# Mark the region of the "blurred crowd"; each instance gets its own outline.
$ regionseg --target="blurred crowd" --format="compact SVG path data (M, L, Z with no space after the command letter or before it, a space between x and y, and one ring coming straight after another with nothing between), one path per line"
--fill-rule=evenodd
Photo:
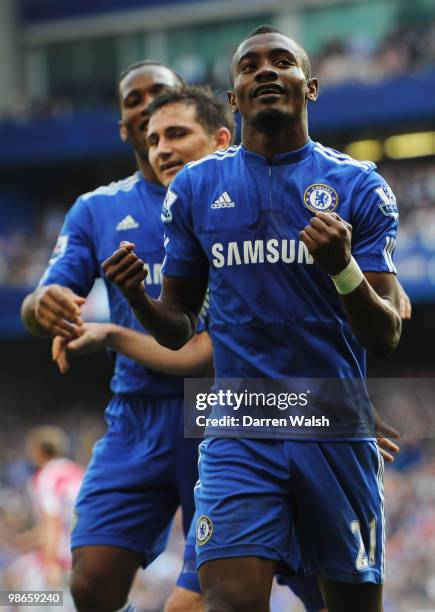
M4 226L0 230L0 284L7 285L14 287L36 286L46 266L62 224L65 208L72 204L73 198L71 202L63 203L58 205L51 203L41 209L37 209L38 214L28 221L28 225L21 223Z
M435 607L435 447L432 441L423 447L414 440L405 450L398 465L399 469L386 470L385 483L385 495L387 514L386 601L384 608L385 612L432 611Z
M399 207L400 219L400 225L399 244L405 245L405 242L417 239L422 246L433 251L435 247L435 158L426 159L401 161L388 161L379 165L379 170L388 182L396 196Z
M387 468L385 476L385 492L387 516L387 569L385 603L385 612L432 611L435 607L435 445L433 440L419 441L410 439L402 444L402 450L392 467ZM34 470L25 451L25 439L32 425L29 419L6 413L2 418L3 425L0 438L0 589L18 588L23 580L29 584L31 566L27 565L25 576L20 570L29 558L29 547L23 536L36 524L29 493L29 483ZM171 590L180 570L183 546L181 523L177 516L168 550L145 572L139 572L131 597L139 612L161 612L164 600ZM103 433L104 423L101 417L84 413L74 406L71 412L60 410L55 422L68 432L70 457L82 465L87 463L93 442ZM274 587L272 601L272 612L294 612L302 610L300 603L283 587ZM64 612L73 612L71 601L63 606Z
M313 67L313 72L319 79L323 86L338 84L351 81L372 82L394 76L411 73L426 69L435 65L435 23L426 26L416 27L399 26L393 30L376 44L370 36L351 36L346 39L338 39L329 41L312 59Z
M385 78L418 72L435 66L435 23L422 26L398 26L378 42L368 31L360 36L353 34L346 38L337 38L329 40L315 53L310 55L313 75L319 78L322 89L346 82L375 82ZM215 89L225 91L228 87L228 67L232 51L228 50L228 54L218 57L210 66L197 55L181 56L176 63L176 68L192 82L211 84Z
M26 226L21 217L19 225L0 223L0 284L15 287L32 287L36 285L45 269L56 240L65 212L79 194L72 194L63 201L49 201L46 206L39 207ZM405 246L410 241L418 240L421 245L433 251L435 243L435 159L420 159L422 160L390 161L379 164L379 170L391 186L397 198L400 214L400 224L399 245ZM2 217L0 206L0 222Z
M435 66L435 24L430 22L425 24L396 26L378 41L370 32L365 32L360 35L353 34L346 38L336 38L328 40L316 53L311 54L312 72L320 81L322 88L348 82L359 81L369 83L390 77L418 72ZM113 107L113 82L108 83L94 77L88 82L83 81L39 99L33 99L22 91L12 95L5 118L22 123L34 117L49 117L70 114L77 110L104 106ZM218 92L225 92L229 86L229 69L230 59L234 49L230 47L208 63L197 51L179 55L174 63L174 68L192 84L208 84Z

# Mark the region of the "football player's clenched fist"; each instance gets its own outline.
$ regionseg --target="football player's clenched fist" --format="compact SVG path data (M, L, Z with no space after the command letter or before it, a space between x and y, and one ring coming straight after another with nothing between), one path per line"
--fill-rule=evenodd
M334 276L343 271L347 266L351 259L351 249L352 227L349 223L339 217L338 213L327 213L319 212L311 219L309 224L300 232L300 238L304 243L316 263L329 275Z
M124 241L120 243L120 248L115 251L112 255L103 262L102 267L108 279L118 287L129 302L139 295L144 293L144 281L147 275L147 271L144 263L134 252L135 244Z

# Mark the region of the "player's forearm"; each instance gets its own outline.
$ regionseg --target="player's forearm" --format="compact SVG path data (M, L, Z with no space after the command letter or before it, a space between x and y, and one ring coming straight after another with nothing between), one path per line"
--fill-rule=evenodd
M211 344L208 337L196 336L178 351L174 351L158 344L154 338L133 330L113 324L108 324L107 340L106 345L118 352L123 354L150 369L166 375L186 377L200 377L213 375L213 365Z
M156 340L161 345L172 350L178 350L186 344L193 336L195 332L197 320L194 316L177 309L168 305L164 301L152 299L144 293L130 300L130 304L136 317L141 324Z
M35 312L36 298L38 289L27 295L22 304L21 309L21 318L23 323L28 331L33 335L40 337L46 337L49 335L48 331L39 324L36 319Z
M51 563L57 562L58 547L59 543L61 528L61 520L59 516L52 516L46 515L44 518L42 530L42 551L46 562Z
M365 347L376 357L385 357L395 349L400 339L402 324L399 313L389 300L378 295L365 278L353 292L341 296L342 303L353 332L361 344Z

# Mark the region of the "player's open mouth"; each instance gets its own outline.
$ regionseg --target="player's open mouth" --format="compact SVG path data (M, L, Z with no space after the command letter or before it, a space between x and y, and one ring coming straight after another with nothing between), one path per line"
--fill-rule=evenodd
M183 166L183 162L179 160L175 160L177 161L171 161L161 165L160 167L160 171L163 172L170 170L174 168L178 168Z
M254 92L253 97L259 97L265 95L281 95L283 94L283 90L281 86L277 84L264 84L266 85L261 85L256 88Z

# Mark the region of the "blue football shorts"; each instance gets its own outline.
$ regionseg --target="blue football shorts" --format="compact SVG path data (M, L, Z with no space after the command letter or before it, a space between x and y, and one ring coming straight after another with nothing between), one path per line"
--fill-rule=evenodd
M376 441L338 441L330 442L209 438L200 443L199 482L195 489L196 508L198 516L196 530L197 566L214 559L244 556L256 556L278 561L278 573L285 574L303 573L308 576L320 573L329 579L352 583L372 582L379 584L383 582L384 558L383 462ZM300 547L300 567L295 567L295 546Z
M197 439L184 439L183 398L154 399L123 395L115 395L106 409L105 415L108 427L106 433L95 445L76 503L76 522L71 539L71 547L103 545L125 548L137 553L141 558L142 566L146 567L165 549L173 518L178 506L182 506L184 534L187 534L194 512L193 490L197 477Z

